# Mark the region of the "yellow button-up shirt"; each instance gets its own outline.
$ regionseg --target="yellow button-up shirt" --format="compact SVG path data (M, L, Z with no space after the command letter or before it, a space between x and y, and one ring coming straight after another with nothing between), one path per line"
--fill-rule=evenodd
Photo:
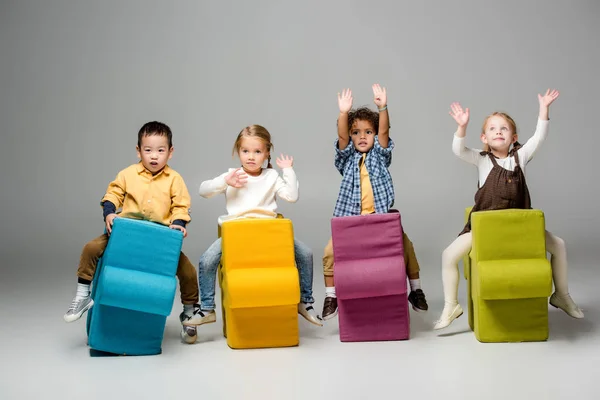
M108 201L112 202L118 210L122 206L120 216L135 219L141 219L156 222L168 226L175 220L191 221L191 199L182 176L167 165L162 171L154 175L139 162L128 167L119 172L115 180L110 183L101 202Z

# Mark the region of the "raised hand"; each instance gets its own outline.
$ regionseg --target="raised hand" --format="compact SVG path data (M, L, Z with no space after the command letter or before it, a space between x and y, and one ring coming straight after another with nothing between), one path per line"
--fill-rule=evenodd
M236 188L240 188L246 184L248 176L241 167L230 172L225 178L226 183L230 186Z
M376 104L379 109L384 108L387 104L387 93L385 88L382 88L379 84L375 84L372 86L374 97L374 103Z
M352 94L351 90L348 88L349 89L344 89L341 94L339 92L338 95L338 105L341 113L348 113L352 107L352 100L353 102Z
M466 127L469 121L469 108L463 109L461 105L457 102L451 103L451 110L449 113L454 119L461 128Z
M557 90L553 89L548 89L544 95L538 94L538 100L541 108L542 107L548 107L559 97L559 93Z
M276 162L279 168L281 169L291 167L293 166L293 157L281 154L278 158L277 156Z

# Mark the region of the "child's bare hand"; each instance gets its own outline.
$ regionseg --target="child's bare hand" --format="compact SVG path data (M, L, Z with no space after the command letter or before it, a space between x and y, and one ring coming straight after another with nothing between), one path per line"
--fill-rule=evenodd
M538 94L538 98L540 106L541 107L548 107L559 97L559 93L557 90L553 89L548 89L544 95Z
M353 102L352 94L351 90L348 88L349 89L344 89L341 94L339 92L338 95L338 105L341 113L348 113L352 107L352 100Z
M376 104L379 109L384 108L387 104L387 93L385 88L382 88L379 84L375 84L372 86L374 97L374 103Z
M278 158L277 156L276 162L280 169L291 167L293 166L293 157L281 154Z
M469 108L463 109L461 105L457 102L451 103L451 110L449 113L454 119L461 128L466 127L469 121Z
M183 232L184 239L186 236L187 238L187 232L186 228L183 227L179 225L173 224L172 224L168 227L171 229L179 230L179 231Z
M248 175L244 172L242 168L237 168L239 169L234 170L228 174L225 178L226 183L230 186L235 188L239 188L243 187L246 183L248 178Z
M107 215L105 219L105 223L108 236L109 235L110 235L112 231L112 228L114 221L115 218L118 218L118 215L116 213L112 213L112 214Z

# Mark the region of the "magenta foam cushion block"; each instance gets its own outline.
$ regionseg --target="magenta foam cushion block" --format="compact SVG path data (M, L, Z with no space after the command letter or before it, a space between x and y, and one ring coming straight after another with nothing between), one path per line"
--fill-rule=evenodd
M335 218L331 220L334 255L334 270L338 307L340 338L342 342L353 341L405 340L409 338L410 323L407 294L406 272L403 251L401 218L399 213L389 213Z

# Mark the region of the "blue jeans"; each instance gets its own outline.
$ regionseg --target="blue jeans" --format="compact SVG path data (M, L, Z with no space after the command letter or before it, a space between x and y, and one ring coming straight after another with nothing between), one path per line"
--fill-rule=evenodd
M200 291L201 310L215 310L215 289L217 270L221 260L222 255L221 238L219 238L204 252L200 258L198 275ZM296 265L299 271L300 287L301 297L299 301L310 304L314 303L314 299L312 294L313 272L313 254L310 248L303 243L295 239L294 246Z

